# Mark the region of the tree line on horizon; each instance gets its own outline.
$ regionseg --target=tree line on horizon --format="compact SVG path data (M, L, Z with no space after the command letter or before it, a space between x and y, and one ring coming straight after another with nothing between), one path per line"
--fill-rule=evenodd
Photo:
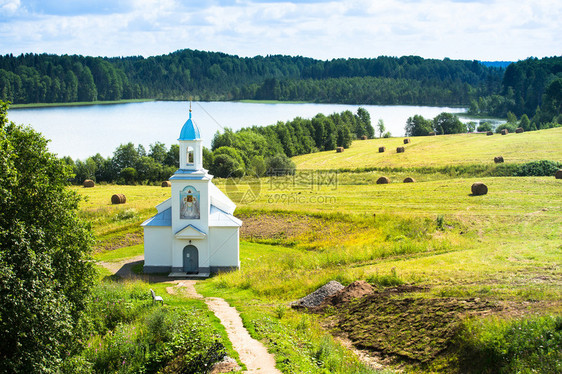
M368 111L359 107L355 115L349 110L329 115L318 114L310 120L298 117L286 122L280 121L273 125L248 127L235 131L227 128L223 133L217 132L213 139L211 149L203 148L203 167L209 170L211 174L217 177L241 177L245 175L260 177L272 173L276 175L290 173L296 168L290 158L297 155L323 151L334 150L338 147L348 148L354 138L373 138L375 134ZM68 156L62 158L65 163L72 168L75 177L70 181L75 184L80 184L86 179L102 182L124 184L153 183L167 180L179 168L179 144L172 144L169 149L160 141L150 145L148 150L142 145L136 146L132 143L122 144L116 149L111 157L104 158L99 153L84 160L74 160Z
M294 57L279 55L244 57L222 53L184 49L169 54L145 58L141 56L107 58L72 55L26 54L0 56L0 99L14 104L112 101L124 99L203 100L241 100L245 99L379 105L468 105L470 114L505 118L510 111L520 118L525 113L538 130L562 123L562 56L539 59L533 58L512 63L505 68L474 61L425 59L417 56L334 59L325 61L299 56Z
M499 90L504 69L488 67L476 61L424 59L416 56L336 59L323 61L310 58L277 55L248 57L185 49L164 55L145 58L140 56L108 58L73 55L25 54L0 56L0 99L14 103L48 103L149 98L154 99L186 99L186 94L196 100L264 99L273 100L300 100L331 103L340 102L365 104L468 105L471 97L493 94Z
M468 113L476 115L488 115L506 118L513 123L513 115L522 120L525 125L527 121L525 117L530 120L530 125L524 126L526 131L553 127L562 125L562 56L560 57L549 57L541 59L533 58L510 64L506 69L502 79L501 91L489 96L483 96L471 100Z

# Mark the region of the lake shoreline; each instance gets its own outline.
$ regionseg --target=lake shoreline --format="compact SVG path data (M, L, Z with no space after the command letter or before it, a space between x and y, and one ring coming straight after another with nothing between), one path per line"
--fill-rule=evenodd
M128 100L106 101L78 102L56 103L39 103L17 104L10 104L9 109L23 109L46 108L71 107L89 106L100 105L113 105L133 103L148 102L159 101L155 99L130 99Z
M328 103L320 102L298 101L264 100L245 99L243 100L197 100L175 99L152 99L126 99L113 101L107 100L103 101L81 102L51 103L37 103L15 104L10 104L10 109L26 109L50 107L54 108L59 107L87 106L100 105L111 105L146 102L186 102L190 101L197 102L214 102L235 103L258 104L311 104L334 105L372 106L391 107L401 106L408 107L416 106L421 107L430 107L467 108L467 106L457 105L423 105L401 104L373 104Z
M27 106L8 111L8 116L11 121L30 125L50 140L49 148L52 152L75 159L85 159L99 152L104 158L112 155L117 147L130 142L136 145L141 144L147 149L156 142L161 142L168 146L177 142L178 132L189 116L189 102L182 100L145 100L137 101L107 102L99 106L100 102L87 105L47 106ZM305 118L312 118L318 114L328 115L345 111L356 112L360 106L369 112L373 125L382 118L386 128L393 136L402 136L407 119L415 114L430 119L443 112L453 113L462 116L468 108L413 106L383 106L361 105L270 102L271 101L246 103L237 101L207 102L197 101L192 104L193 120L198 124L205 147L211 148L215 133L222 132L227 128L236 131L243 128L273 125L280 121L286 122L298 117Z

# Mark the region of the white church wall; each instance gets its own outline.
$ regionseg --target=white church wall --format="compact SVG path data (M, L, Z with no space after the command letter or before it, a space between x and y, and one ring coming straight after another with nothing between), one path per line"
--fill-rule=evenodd
M153 226L144 228L144 271L149 273L152 272L164 272L170 270L172 261L172 233L170 227L164 227Z
M239 232L238 228L226 227L211 227L209 235L210 245L210 264L212 272L232 270L240 268L239 253Z

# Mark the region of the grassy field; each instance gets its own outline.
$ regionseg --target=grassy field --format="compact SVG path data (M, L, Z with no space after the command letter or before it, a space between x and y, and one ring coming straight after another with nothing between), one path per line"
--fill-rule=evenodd
M506 163L522 163L530 161L546 159L556 161L562 161L562 143L554 139L562 139L562 127L559 128L516 134L486 136L485 134L463 134L421 137L413 137L411 143L404 145L403 138L372 139L363 141L355 141L350 148L341 153L329 151L298 156L293 159L298 169L347 169L377 167L389 167L393 168L402 167L439 167L453 165L484 164L493 164L494 156L503 156ZM398 154L395 149L400 146L405 146L405 152ZM377 152L380 146L386 147L386 151L382 153Z
M363 366L329 334L337 318L343 318L339 312L311 315L288 308L288 303L304 296L330 280L337 280L346 285L356 280L365 280L382 290L389 286L403 285L420 288L406 296L399 296L388 306L406 327L391 319L388 330L406 334L387 338L413 345L420 338L406 331L420 321L408 319L430 308L438 308L438 314L448 313L444 306L477 299L495 306L492 315L467 320L460 345L464 351L440 353L424 363L399 363L408 372L454 372L480 350L501 352L494 360L510 363L506 372L530 370L525 364L545 373L559 370L562 361L554 351L527 345L537 339L530 331L545 337L562 322L562 295L562 181L551 177L472 177L466 173L459 178L449 174L390 169L383 174L391 179L391 184L377 185L374 181L384 173L378 171L313 173L313 179L299 173L294 177L251 179L244 182L258 195L254 201L239 201L240 195L229 195L239 205L236 214L244 220L240 250L241 271L216 276L198 284L198 290L206 296L224 297L241 312L245 324L253 336L263 340L276 355L278 366L285 372L372 372ZM492 162L493 156L502 154L507 162L526 162L539 159L562 160L562 147L552 139L562 136L562 128L536 132L503 136L464 135L414 138L403 155L392 152L402 139L357 141L341 155L333 152L302 156L295 159L300 169L349 168L384 164L392 168L458 165L466 163ZM116 261L142 253L142 232L138 224L156 212L154 206L169 197L170 189L161 187L98 185L93 188L71 187L86 198L81 207L82 215L91 222L100 243L97 260ZM470 186L477 181L484 182L490 190L486 196L471 196ZM513 361L505 352L522 350L535 353L526 361ZM111 206L110 198L115 192L127 195L127 204ZM396 309L405 297L421 309ZM214 180L220 189L229 193L225 180ZM417 183L401 183L404 176L413 176ZM378 144L385 145L390 152L378 154ZM534 362L538 357L548 358L546 366ZM421 328L440 323L437 318ZM381 360L392 368L394 363Z

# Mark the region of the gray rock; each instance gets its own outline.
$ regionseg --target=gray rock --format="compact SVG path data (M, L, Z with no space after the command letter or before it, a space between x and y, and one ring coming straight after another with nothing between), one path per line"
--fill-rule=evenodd
M294 308L312 308L318 306L328 297L336 293L344 288L342 284L336 281L331 281L329 282L312 293L292 303L291 306Z

